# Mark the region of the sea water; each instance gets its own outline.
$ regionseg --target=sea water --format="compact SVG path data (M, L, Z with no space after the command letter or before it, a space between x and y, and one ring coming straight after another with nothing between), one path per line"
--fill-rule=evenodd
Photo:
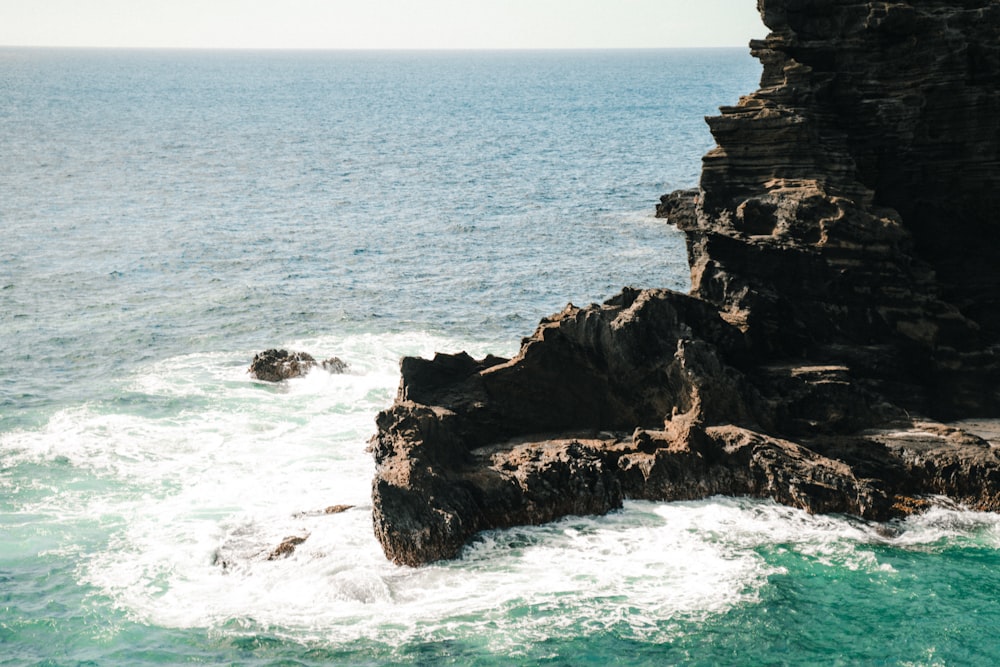
M684 238L651 215L659 194L697 184L701 157L713 144L702 118L756 87L760 69L745 49L612 52L383 53L135 51L3 49L0 60L0 665L327 665L997 664L1000 660L1000 516L940 508L887 529L846 517L812 516L767 502L720 498L684 503L628 502L622 511L479 535L456 560L410 569L387 562L372 534L370 488L374 465L365 449L377 413L394 400L400 356L462 351L510 355L543 315L610 297L626 285L688 289ZM321 372L273 386L245 373L253 354L271 346L342 358L350 367L342 376ZM289 557L268 558L287 537L306 538Z

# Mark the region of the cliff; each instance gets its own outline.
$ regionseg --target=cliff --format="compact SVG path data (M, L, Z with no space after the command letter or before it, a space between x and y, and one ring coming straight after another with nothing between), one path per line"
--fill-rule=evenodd
M765 2L758 3L771 36L750 46L764 66L760 90L708 121L719 146L704 158L701 207L696 223L687 225L694 294L714 304L748 332L760 354L840 357L845 344L852 361L858 346L880 345L906 373L892 377L909 385L891 396L909 409L948 418L974 412L997 414L998 398L995 346L1000 337L1000 249L997 213L1000 196L1000 5L994 2Z
M566 310L542 322L513 360L440 354L432 360L404 359L396 404L379 415L372 447L377 465L373 494L375 531L389 559L415 565L452 556L479 530L615 509L626 498L689 499L724 493L765 497L814 512L844 512L879 521L924 508L933 496L944 494L978 509L1000 510L1000 456L992 434L973 427L947 426L939 421L1000 416L1000 318L996 306L1000 276L997 206L1000 195L1000 5L987 1L851 2L844 0L759 0L758 7L771 35L750 45L764 66L760 89L707 121L718 146L706 156L699 191L666 196L659 210L687 234L693 293L628 289L604 304Z

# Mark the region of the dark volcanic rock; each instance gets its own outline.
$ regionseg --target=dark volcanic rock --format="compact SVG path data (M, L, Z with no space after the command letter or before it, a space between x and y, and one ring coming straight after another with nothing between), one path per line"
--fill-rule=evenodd
M375 531L390 559L411 565L454 556L476 531L615 509L626 498L675 500L729 494L768 498L813 512L842 512L878 521L920 510L937 494L983 510L1000 510L1000 459L997 443L933 420L1000 416L1000 227L996 219L1000 195L1000 4L979 0L892 3L839 0L758 0L770 36L750 46L765 66L760 89L708 121L718 146L705 157L700 191L666 195L657 210L687 234L693 289L690 296L663 290L627 290L604 304L566 310L543 321L515 358L475 360L464 354L404 360L397 403L379 415L372 447L377 466L373 489Z
M760 90L708 121L718 146L704 158L701 205L695 224L687 228L694 294L718 306L731 321L742 326L760 353L837 356L830 347L853 352L859 346L882 345L909 370L892 398L909 409L945 418L970 413L997 414L1000 404L997 343L1000 338L1000 224L1000 4L983 0L908 3L760 0L761 15L774 32L750 46L764 66Z
M348 365L336 356L318 363L310 354L303 352L289 352L285 350L270 349L255 355L248 370L252 376L262 381L277 382L306 375L310 370L318 366L331 373L338 374L346 372Z
M303 376L316 365L315 359L307 353L299 352L289 352L285 350L270 349L255 355L248 370L252 376L260 380L271 382L277 382L287 379Z

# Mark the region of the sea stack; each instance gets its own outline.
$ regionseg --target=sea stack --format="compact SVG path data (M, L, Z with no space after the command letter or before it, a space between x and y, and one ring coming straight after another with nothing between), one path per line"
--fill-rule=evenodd
M669 198L669 219L687 234L692 293L628 289L601 305L568 308L543 321L512 360L439 354L434 360L404 359L399 393L393 406L379 415L372 447L377 466L373 487L374 530L390 560L411 566L454 556L478 530L550 521L563 515L608 512L628 498L674 500L725 494L764 497L815 512L843 512L878 521L922 509L941 494L980 510L1000 510L1000 452L992 434L968 420L1000 416L1000 4L989 1L860 2L843 0L758 0L758 9L772 34L750 46L763 65L761 88L707 121L718 146L705 157L699 192Z

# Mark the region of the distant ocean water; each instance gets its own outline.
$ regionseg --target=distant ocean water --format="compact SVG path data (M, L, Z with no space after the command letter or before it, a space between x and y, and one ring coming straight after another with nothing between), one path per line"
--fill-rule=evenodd
M713 144L702 118L756 88L760 67L743 49L615 52L415 53L203 52L0 49L0 665L151 665L198 663L253 665L516 664L586 665L773 664L991 665L1000 663L1000 516L943 508L885 529L845 517L817 517L765 502L731 498L685 503L629 502L621 512L483 534L455 561L412 570L387 563L371 533L369 491L373 465L365 449L375 414L394 398L400 356L447 351L511 354L540 318L565 306L603 300L627 285L688 289L683 237L651 216L659 194L697 183L701 157ZM254 352L278 346L345 359L347 375L315 374L277 386L252 381L245 372ZM288 559L266 560L270 551L288 536L308 537ZM321 513L335 503L355 506L342 514Z

